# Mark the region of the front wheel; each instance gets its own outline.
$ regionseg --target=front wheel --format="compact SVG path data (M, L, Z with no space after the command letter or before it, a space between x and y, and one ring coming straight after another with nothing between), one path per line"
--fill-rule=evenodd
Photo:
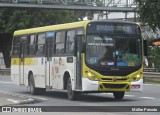
M76 93L76 92L72 90L72 88L71 79L69 77L67 84L67 93L69 100L75 100L75 99L76 95L75 97Z
M125 92L113 92L114 98L118 100L123 99Z

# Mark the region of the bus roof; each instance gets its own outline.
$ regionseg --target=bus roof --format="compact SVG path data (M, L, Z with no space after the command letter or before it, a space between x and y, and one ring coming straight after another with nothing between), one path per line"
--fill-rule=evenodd
M77 22L62 24L54 25L41 27L33 28L28 29L18 30L14 32L14 36L22 35L29 34L37 33L49 31L60 30L65 29L69 29L74 28L83 27L89 22L91 21L88 20L86 21Z
M91 21L87 20L88 21L84 21L69 23L61 24L48 26L33 28L28 29L18 30L14 32L14 36L24 35L28 34L39 33L44 32L57 30L68 29L74 28L83 27L89 23L90 22L104 22L117 23L121 23L132 24L136 24L137 23L133 22L118 20L95 20Z

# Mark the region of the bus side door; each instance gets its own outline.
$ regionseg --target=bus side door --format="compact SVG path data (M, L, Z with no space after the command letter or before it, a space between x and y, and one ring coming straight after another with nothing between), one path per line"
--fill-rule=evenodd
M76 50L75 54L77 58L76 65L76 89L78 90L82 90L82 76L81 71L82 73L82 66L81 68L82 63L82 59L81 56L84 45L83 44L83 35L76 35Z
M46 87L51 87L52 86L52 82L51 79L52 81L51 75L52 77L52 56L53 52L52 54L53 50L53 47L54 43L53 45L54 32L47 32L46 35L46 45L45 58L46 56L45 63L46 63L45 66L45 79Z
M20 85L24 85L24 69L25 59L25 55L26 45L27 37L21 37L20 40L20 49L19 60L20 58L19 62L20 60L19 65L19 72L20 78L19 76Z

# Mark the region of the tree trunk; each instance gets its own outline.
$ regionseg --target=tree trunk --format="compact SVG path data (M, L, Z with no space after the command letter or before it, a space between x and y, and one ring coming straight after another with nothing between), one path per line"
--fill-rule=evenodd
M4 59L4 61L6 68L10 68L10 67L11 63L10 65L11 59L10 55L11 49L12 39L12 35L10 34L1 34L0 37L0 51L2 52Z

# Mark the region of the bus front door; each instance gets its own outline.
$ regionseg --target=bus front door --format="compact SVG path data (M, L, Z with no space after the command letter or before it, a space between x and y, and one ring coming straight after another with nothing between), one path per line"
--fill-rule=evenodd
M46 78L45 76L46 87L51 87L51 77L52 73L51 75L52 70L51 72L52 62L51 64L52 60L52 46L53 42L51 41L54 39L50 38L47 38L46 41L46 55L45 64L46 62L45 67L45 74Z
M25 59L24 55L25 51L25 43L23 40L20 44L20 48L19 61L20 61L19 64L19 79L20 83L19 81L20 85L24 85L24 65Z

